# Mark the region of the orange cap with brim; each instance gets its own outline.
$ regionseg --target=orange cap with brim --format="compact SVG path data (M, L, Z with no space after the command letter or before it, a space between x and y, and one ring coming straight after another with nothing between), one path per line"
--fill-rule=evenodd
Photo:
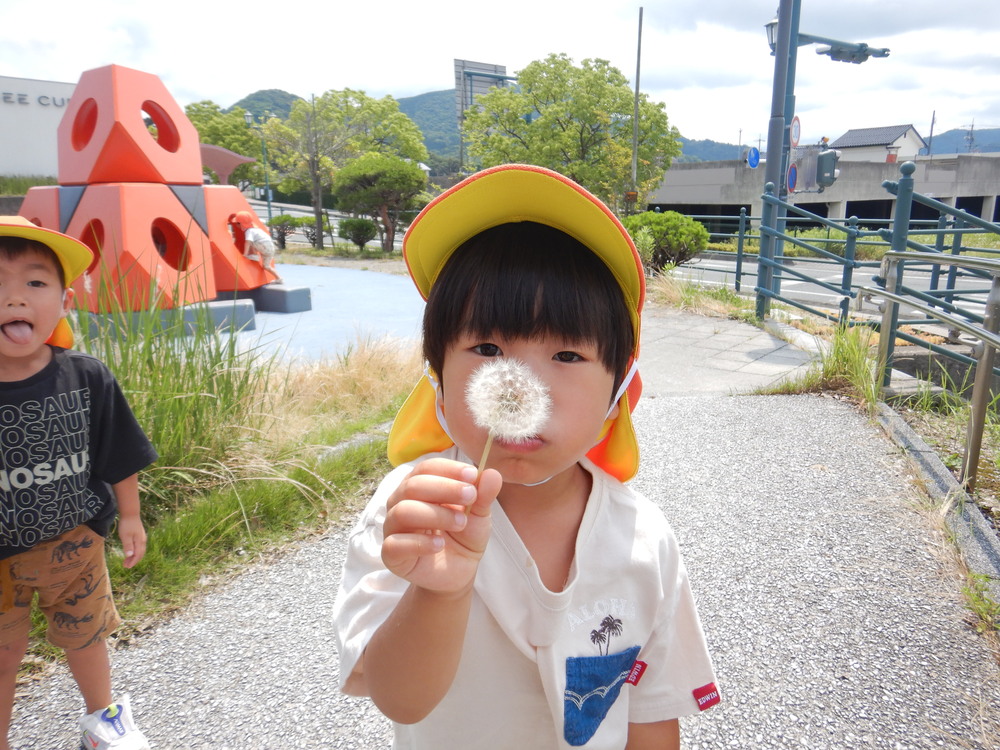
M425 301L444 264L461 244L479 233L505 223L529 221L553 227L573 237L593 251L607 265L622 290L633 326L635 345L630 372L618 400L619 415L606 421L600 442L586 454L593 462L623 482L633 477L638 469L638 446L630 414L641 393L641 379L633 364L638 356L641 314L645 293L645 280L642 264L631 237L614 214L601 201L573 181L556 172L538 166L513 164L491 168L470 176L433 200L419 214L404 236L403 253L411 276ZM395 466L429 453L446 450L454 444L438 418L435 385L426 376L418 382L397 415L389 435L388 457Z
M38 226L23 216L0 216L0 236L11 236L36 241L49 247L57 257L62 267L65 287L69 288L78 277L85 272L93 261L93 251L82 242L68 235ZM61 318L46 343L69 349L73 343L73 333L66 318Z

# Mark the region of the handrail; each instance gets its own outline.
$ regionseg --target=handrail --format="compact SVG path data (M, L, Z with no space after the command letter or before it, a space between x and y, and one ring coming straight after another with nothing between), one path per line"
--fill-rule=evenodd
M862 291L886 299L879 331L879 385L884 388L890 385L893 349L899 323L899 307L905 305L979 339L982 343L982 350L977 358L966 443L960 480L970 492L974 489L977 473L997 351L1000 345L1000 260L958 255L962 248L959 234L964 234L967 224L991 233L1000 234L1000 226L913 191L914 162L907 162L900 166L902 177L898 182L885 181L882 186L897 197L896 216L891 235L891 250L884 255L880 269L882 278L876 280L886 288L862 287ZM931 264L936 270L941 266L949 267L949 290L954 289L954 280L959 270L992 279L981 326L930 304L926 305L898 292L903 291L902 276L906 263ZM908 238L912 202L915 201L955 218L955 240L951 255L921 251L928 249ZM940 304L962 314L951 302L956 298L953 294ZM921 249L911 252L904 248L914 246Z
M1000 336L996 335L1000 327L1000 267L994 276L987 302L987 313L982 327L974 325L940 310L912 301L905 297L880 288L862 287L864 291L880 296L889 301L883 314L883 323L880 329L879 356L879 367L882 371L882 387L888 386L891 378L891 352L895 331L890 322L898 319L898 307L902 304L919 309L937 319L978 338L983 344L982 351L978 357L970 407L970 417L966 433L966 444L959 481L971 492L974 488L977 476L987 409L990 401L991 380L994 374L993 366L997 350L1000 346ZM897 279L896 265L903 259L895 259L892 263L887 279Z

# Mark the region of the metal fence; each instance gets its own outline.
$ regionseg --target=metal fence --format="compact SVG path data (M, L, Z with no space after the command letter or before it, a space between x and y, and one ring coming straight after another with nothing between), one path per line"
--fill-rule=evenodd
M765 317L772 299L842 325L870 325L881 333L877 377L882 389L890 384L895 340L899 339L925 347L938 354L976 367L966 448L961 479L971 489L975 482L987 409L992 399L992 379L1000 373L994 366L1000 335L1000 251L965 245L969 234L1000 234L1000 226L914 191L914 163L900 165L900 180L883 182L883 187L896 197L894 217L880 227L879 222L852 217L845 220L827 219L780 200L769 183L763 197L766 211L782 206L789 216L774 229L762 226L758 235L752 232L755 219L742 210L739 217L720 217L736 223L735 232L711 232L712 241L736 241L735 289L740 292L744 277L754 277L758 317ZM782 294L780 282L788 276L809 282L841 296L837 315ZM979 342L972 357L929 342L900 328L931 324L944 325L955 338L962 332ZM839 286L809 275L806 264L789 267L784 251L785 244L802 248L816 257L842 266ZM851 319L851 303L865 297L882 299L882 319ZM757 275L744 270L748 244L770 237L774 257L759 254ZM905 269L920 269L930 274L928 288L923 291L904 284ZM911 221L913 201L938 211L938 220ZM882 260L857 260L858 248L870 245L886 249ZM803 226L827 228L826 237L803 239L798 233ZM874 271L868 284L860 271L866 267ZM932 238L932 245L916 241L917 236ZM908 317L900 319L900 311L905 310Z

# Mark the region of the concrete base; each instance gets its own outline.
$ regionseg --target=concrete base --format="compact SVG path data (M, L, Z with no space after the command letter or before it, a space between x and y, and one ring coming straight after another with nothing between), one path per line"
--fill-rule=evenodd
M216 329L255 330L255 308L252 300L235 299L194 304L180 308L160 311L158 320L152 326L161 330L170 328L182 322L184 333L190 333L199 327L211 326ZM151 326L143 320L148 311L125 313L126 330L122 331L121 315L89 313L90 320L84 334L92 338L98 335L117 335L121 332L126 335L130 330L143 331Z
M312 311L311 291L309 287L290 287L279 284L269 284L252 290L235 292L223 294L232 294L237 300L252 300L257 312L296 313Z

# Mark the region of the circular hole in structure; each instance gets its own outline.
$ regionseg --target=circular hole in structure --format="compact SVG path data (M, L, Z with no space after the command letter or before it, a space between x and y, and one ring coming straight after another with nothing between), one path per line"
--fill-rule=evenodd
M188 241L184 233L168 220L163 218L158 218L151 224L151 237L156 251L163 261L175 270L182 271L187 270L189 262Z
M80 239L85 245L90 248L94 255L93 260L87 269L88 273L94 271L98 265L102 256L102 251L105 241L105 231L103 223L98 218L90 221L84 229Z
M142 115L144 120L151 128L149 132L160 147L169 152L174 153L178 150L180 143L179 133L172 119L160 105L148 99L142 106Z
M82 103L74 118L71 133L71 142L74 150L80 151L87 147L93 137L96 128L98 113L98 106L96 100L89 98Z

